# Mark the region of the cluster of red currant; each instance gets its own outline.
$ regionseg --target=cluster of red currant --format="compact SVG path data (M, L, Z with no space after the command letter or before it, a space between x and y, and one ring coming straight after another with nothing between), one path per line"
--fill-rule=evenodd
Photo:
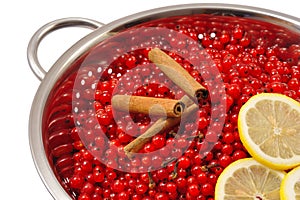
M264 92L272 92L281 93L300 101L300 37L291 31L275 25L250 19L228 16L206 15L202 14L161 19L133 27L106 40L74 65L74 71L58 87L50 99L46 118L45 139L46 151L53 169L61 183L72 197L79 200L99 200L104 199L129 200L210 199L214 199L214 189L218 176L231 162L249 156L240 140L237 128L238 113L242 105L253 95ZM156 120L153 116L115 111L111 105L111 100L114 94L123 94L174 99L180 99L185 93L171 82L148 58L148 51L155 46L164 50L187 71L197 81L209 89L209 98L199 103L199 109L189 116L183 117L180 125L156 135L140 150L141 157L128 158L124 152L123 147L146 130ZM135 30L139 30L141 34L136 34Z

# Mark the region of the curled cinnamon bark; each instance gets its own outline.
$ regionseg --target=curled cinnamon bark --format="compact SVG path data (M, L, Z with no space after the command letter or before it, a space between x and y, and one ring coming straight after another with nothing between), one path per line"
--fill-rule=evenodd
M157 116L179 117L180 117L182 113L185 106L184 103L178 100L170 99L159 98L149 97L138 96L122 95L115 95L112 99L112 104L113 108L114 108L121 111L128 111L134 113L139 113L152 115Z
M149 60L156 64L160 69L167 76L177 85L184 91L185 91L187 95L193 99L197 99L198 101L202 99L206 99L208 97L208 93L207 89L194 79L183 67L163 51L157 48L153 48L155 49L150 50L148 54Z
M181 117L175 117L177 118L172 117L168 117L166 118L161 118L156 121L152 126L141 135L125 146L124 149L125 152L128 157L131 158L133 153L137 153L146 143L150 141L153 136L162 131L168 130L169 129L175 126L180 123L181 119ZM181 101L185 104L187 108L183 111L182 117L184 117L190 114L197 109L198 109L198 105L194 104L192 100L187 96L181 97Z

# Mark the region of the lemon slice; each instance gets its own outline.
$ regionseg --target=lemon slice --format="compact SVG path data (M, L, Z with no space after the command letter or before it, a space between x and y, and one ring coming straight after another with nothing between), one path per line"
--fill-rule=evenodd
M241 159L232 163L227 167L224 170L219 177L216 185L215 192L215 199L218 200L280 200L280 185L284 176L285 176L285 172L272 169L265 166L258 162L252 158L244 158L246 159Z
M260 162L274 169L283 170L290 169L300 164L300 103L284 95L271 93L262 93L252 97L244 104L240 110L238 120L238 128L241 140L243 144L252 157L253 157Z
M280 195L282 200L300 200L300 167L297 167L290 171L284 178L281 185L280 190Z

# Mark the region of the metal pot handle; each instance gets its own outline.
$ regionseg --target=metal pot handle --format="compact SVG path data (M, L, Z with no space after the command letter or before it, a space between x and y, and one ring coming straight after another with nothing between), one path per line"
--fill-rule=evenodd
M29 65L31 69L35 75L39 80L43 80L43 79L47 72L46 72L40 64L37 54L38 48L40 43L46 35L56 30L68 27L83 27L88 28L93 30L98 28L104 25L103 23L93 20L84 18L79 18L75 17L77 18L65 18L56 20L49 23L43 26L35 32L35 33L32 37L28 45L27 52L27 57Z

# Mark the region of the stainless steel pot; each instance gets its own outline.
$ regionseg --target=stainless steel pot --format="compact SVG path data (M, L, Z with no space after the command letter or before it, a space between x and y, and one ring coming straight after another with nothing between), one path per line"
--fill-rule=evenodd
M35 96L31 109L29 125L29 135L31 151L36 168L42 180L54 199L72 199L63 188L55 176L49 164L45 151L43 140L43 116L47 100L52 90L58 82L60 82L62 77L67 71L70 65L83 55L90 49L110 36L128 28L152 20L167 17L181 15L189 15L197 13L215 13L225 15L231 15L271 22L300 33L300 19L284 14L264 9L237 5L221 4L187 4L160 8L142 12L125 17L105 25L97 21L80 18L68 18L55 21L45 25L35 33L30 42L28 48L28 60L32 70L41 82L40 86ZM37 53L37 49L40 42L46 35L55 30L71 26L81 26L96 29L75 44L60 57L47 73L38 62Z

